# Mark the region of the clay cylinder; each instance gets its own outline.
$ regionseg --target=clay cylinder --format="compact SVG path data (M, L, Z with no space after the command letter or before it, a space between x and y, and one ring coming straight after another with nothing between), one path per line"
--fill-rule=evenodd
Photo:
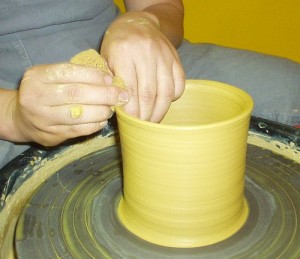
M164 119L161 123L152 123L140 120L125 113L122 108L116 108L120 136L123 164L123 195L119 204L117 213L122 224L130 231L141 238L155 244L172 247L195 247L209 245L228 238L240 229L247 219L248 208L244 193L244 180L248 129L253 102L250 96L242 90L224 83L200 80L187 80L185 92L182 97L173 103Z

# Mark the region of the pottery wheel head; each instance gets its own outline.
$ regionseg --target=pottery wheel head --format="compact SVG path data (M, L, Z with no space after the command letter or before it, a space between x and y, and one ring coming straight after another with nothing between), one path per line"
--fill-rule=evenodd
M114 145L75 161L61 169L40 186L24 207L19 220L17 227L15 244L18 258L37 258L42 254L52 258L68 256L80 258L86 258L90 256L106 258L153 258L153 254L157 254L161 258L198 258L202 255L206 258L246 258L251 256L254 251L259 254L264 254L271 257L286 256L290 258L296 255L300 255L299 241L300 231L299 226L300 197L299 186L295 181L300 175L300 165L266 150L250 145L248 149L246 176L246 197L251 212L245 225L234 235L226 240L207 247L184 249L162 247L147 242L127 231L118 218L116 211L122 192L122 171L120 151L119 145Z

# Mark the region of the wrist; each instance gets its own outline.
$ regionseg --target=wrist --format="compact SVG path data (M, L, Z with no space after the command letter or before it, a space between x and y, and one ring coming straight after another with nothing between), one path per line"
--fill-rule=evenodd
M13 142L24 142L24 139L17 126L17 122L15 120L16 107L18 95L18 91L16 90L0 89L0 101L2 108L0 112L0 139L1 139Z
M123 23L130 23L142 25L152 24L158 28L160 28L160 23L158 18L153 14L149 12L145 11L130 11L132 12L123 13L125 14L121 15L115 20L114 24Z
M0 100L2 108L0 112L0 138L6 140L11 140L12 135L14 135L14 131L13 114L13 105L15 102L17 92L18 91L14 90L1 89L0 94Z

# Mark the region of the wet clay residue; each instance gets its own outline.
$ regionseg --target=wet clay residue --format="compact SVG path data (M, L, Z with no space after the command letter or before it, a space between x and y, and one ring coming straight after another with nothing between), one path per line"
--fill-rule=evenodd
M292 141L288 145L281 142L277 140L264 138L257 136L253 133L251 134L250 132L250 135L248 139L248 143L251 144L268 149L275 153L286 157L290 159L299 163L300 163L300 154L299 147L298 149Z

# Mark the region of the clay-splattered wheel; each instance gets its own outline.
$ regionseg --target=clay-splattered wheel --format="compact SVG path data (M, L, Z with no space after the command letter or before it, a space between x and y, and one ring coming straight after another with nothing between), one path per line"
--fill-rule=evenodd
M229 257L248 258L256 254L273 258L282 256L288 258L300 253L299 241L300 235L299 223L300 219L300 194L299 189L295 182L300 176L300 165L260 148L249 145L247 162L246 195L250 210L250 215L244 227L232 237L222 242L206 247L190 249L179 249L156 246L142 240L128 232L120 223L116 214L116 209L121 193L121 158L118 146L109 147L72 163L60 170L42 185L24 207L17 226L16 243L16 248L19 258L40 258L44 253L50 258L63 258L67 257L84 258L151 258L155 253L160 258L199 258L199 256L220 258Z
M140 239L129 232L119 221L116 211L122 190L121 163L120 146L116 143L94 151L69 163L57 170L51 167L46 169L55 171L49 178L41 174L42 180L38 178L39 168L43 168L51 159L40 166L32 165L33 172L28 176L25 169L18 177L23 179L12 183L8 181L14 178L12 173L8 179L2 194L1 213L10 223L1 222L7 229L0 232L3 243L1 254L5 254L5 246L11 241L4 234L11 235L8 228L13 226L16 231L14 236L15 254L18 258L196 258L300 258L300 230L299 226L300 216L300 164L291 159L275 154L267 148L264 149L252 144L248 145L246 176L246 196L250 209L250 213L246 223L236 234L224 241L206 247L187 249L170 248L154 245ZM286 144L290 143L296 156L299 157L300 132L289 128L282 128L274 131L274 125L268 122L254 119L251 125L250 135L261 137L265 135L269 138L282 141L274 146L280 150L289 148ZM43 183L34 187L34 191L30 199L14 208L13 198L24 183L32 181L38 179ZM76 151L72 153L67 150L60 153L59 157L53 155L52 160L65 158ZM5 210L11 213L9 218ZM21 209L19 215L17 207ZM18 196L19 201L23 196Z

